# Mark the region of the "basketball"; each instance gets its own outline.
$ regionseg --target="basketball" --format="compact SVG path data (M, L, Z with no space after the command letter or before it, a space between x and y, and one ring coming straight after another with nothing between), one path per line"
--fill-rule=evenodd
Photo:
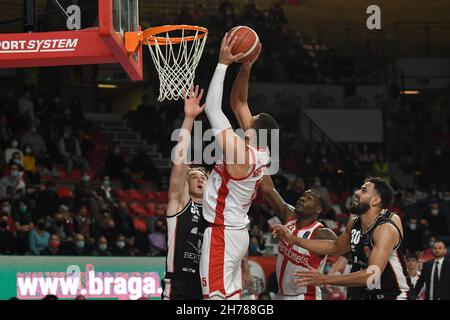
M256 32L252 29L246 26L237 26L229 31L229 37L237 37L236 43L234 45L232 49L232 54L234 55L239 53L243 53L243 57L236 62L244 63L254 61L257 57L261 49L259 38Z

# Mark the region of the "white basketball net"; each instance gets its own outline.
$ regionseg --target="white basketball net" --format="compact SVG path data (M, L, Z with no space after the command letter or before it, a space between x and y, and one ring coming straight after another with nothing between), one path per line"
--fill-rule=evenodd
M178 44L172 44L168 31L166 34L166 45L160 45L155 37L154 41L154 45L148 45L151 56L158 73L160 81L160 87L158 101L171 100L177 100L182 97L182 91L188 92L193 83L195 76L195 71L201 58L202 53L207 39L207 34L202 38L198 38L199 31L196 31L193 41L185 41L185 31L183 28L181 37L183 40Z

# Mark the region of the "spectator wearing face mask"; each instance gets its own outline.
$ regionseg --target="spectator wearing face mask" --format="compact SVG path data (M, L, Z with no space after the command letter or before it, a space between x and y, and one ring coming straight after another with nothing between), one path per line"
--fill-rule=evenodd
M100 201L103 199L97 195L91 182L91 177L88 171L83 171L81 179L75 186L75 196L74 201L75 207L79 207L82 205L87 205L90 212L98 212L97 200Z
M125 236L121 234L120 233L117 237L114 248L112 250L112 255L115 256L132 256L131 251L128 246L126 240Z
M328 189L324 186L322 184L321 178L316 176L314 179L313 185L312 187L322 198L325 202L325 203L329 205L331 202L329 193Z
M61 247L61 241L58 235L54 234L53 233L50 237L48 247L41 251L40 255L43 256L59 256L64 255L64 252Z
M29 232L34 228L33 219L30 210L25 202L21 201L13 217L15 222L15 229L17 233L17 244L16 249L19 254L24 254L27 252L28 246Z
M16 250L15 248L16 244L16 240L11 230L9 230L9 225L8 216L4 215L0 215L0 255L8 255L15 254Z
M104 236L100 236L97 241L97 245L95 249L92 251L92 255L95 256L112 256L111 252L108 249L108 245L107 238Z
M166 228L165 223L163 219L160 219L155 222L155 232L151 233L148 237L149 241L150 255L155 256L163 256L167 253L167 249Z
M9 160L9 165L16 164L14 165L18 165L20 170L23 171L23 159L22 154L18 152L14 152L10 161Z
M433 201L429 206L425 212L424 217L428 222L430 231L432 231L435 235L439 237L448 235L447 224L447 222L444 216L440 213L440 209L439 202L435 201Z
M37 159L33 152L32 148L30 144L26 144L24 147L23 166L26 175L28 180L31 184L40 184L41 177L40 175L37 171L36 162L37 164Z
M75 165L76 166L85 171L88 169L89 165L86 159L83 158L79 142L77 138L73 136L70 129L66 128L63 133L63 136L59 139L58 144L59 153L64 162L66 172L70 176Z
M21 119L29 124L30 123L35 121L36 119L34 111L34 105L31 99L31 93L27 90L22 97L18 100L18 112L20 119Z
M70 249L71 255L78 256L87 256L91 255L91 250L89 249L89 245L85 238L83 234L79 233L75 234L73 243L71 245Z
M0 180L0 198L18 199L25 195L26 191L26 186L25 182L22 177L24 175L20 171L19 165L14 164L9 165L9 174L4 177Z
M31 255L40 255L41 251L42 251L48 247L49 242L50 238L50 234L46 231L45 220L43 219L39 219L36 224L36 228L31 231L29 235L29 251Z
M425 234L426 228L422 223L419 223L418 219L414 217L411 217L404 227L404 247L407 252L412 253L419 251L424 249Z
M24 157L22 152L19 148L19 144L17 139L15 138L13 138L10 143L10 147L5 150L4 155L4 159L6 163L10 163L14 153L17 152L20 154L20 158Z

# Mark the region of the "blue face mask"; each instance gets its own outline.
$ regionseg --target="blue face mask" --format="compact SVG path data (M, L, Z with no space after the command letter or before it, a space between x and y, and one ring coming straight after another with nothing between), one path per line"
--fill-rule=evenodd
M251 252L258 252L259 246L256 244L251 244L249 250Z

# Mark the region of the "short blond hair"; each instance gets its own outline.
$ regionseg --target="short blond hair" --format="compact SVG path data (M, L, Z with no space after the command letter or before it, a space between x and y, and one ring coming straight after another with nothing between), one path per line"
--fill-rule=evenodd
M189 167L187 172L188 178L189 176L189 175L195 172L198 172L202 174L207 178L210 176L204 167Z

